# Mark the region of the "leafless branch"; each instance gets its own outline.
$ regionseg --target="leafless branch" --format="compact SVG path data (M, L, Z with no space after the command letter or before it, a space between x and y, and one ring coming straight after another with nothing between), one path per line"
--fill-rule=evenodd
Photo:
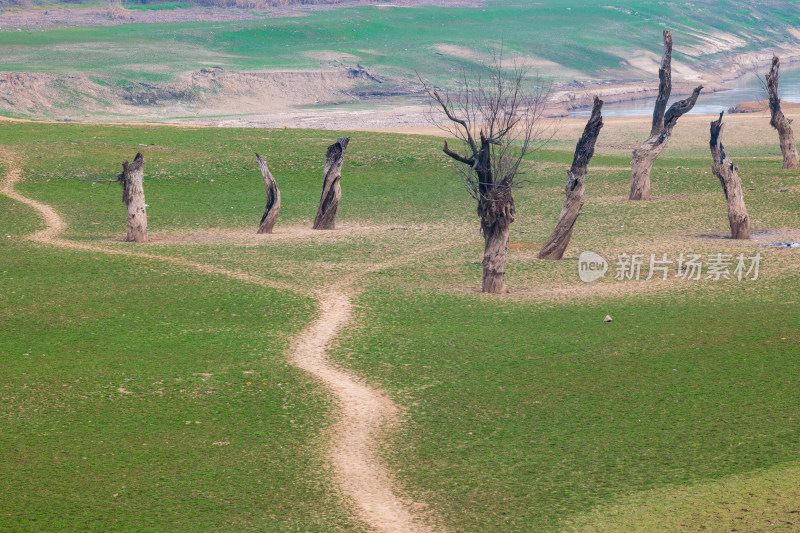
M522 173L521 168L526 157L539 146L547 129L542 120L550 89L544 88L538 78L531 82L526 71L515 64L505 66L502 49L493 53L488 62L488 72L462 72L452 90L433 87L418 75L419 80L430 99L431 105L429 118L432 123L460 142L461 147L452 147L446 141L442 152L465 166L459 168L467 189L474 198L485 197L490 190L514 187L514 178Z

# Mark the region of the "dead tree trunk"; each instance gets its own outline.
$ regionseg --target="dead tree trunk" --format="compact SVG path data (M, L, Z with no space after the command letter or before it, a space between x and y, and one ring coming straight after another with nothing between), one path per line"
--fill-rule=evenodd
M592 113L583 133L577 144L572 165L568 172L568 177L565 189L565 198L559 219L553 232L540 251L538 258L558 260L562 259L564 252L570 241L574 226L584 203L585 191L584 183L588 164L593 155L597 138L603 125L601 111L603 102L595 95Z
M537 123L544 109L546 96L539 92L532 92L525 88L525 72L519 69L508 70L503 68L501 57L496 55L492 69L494 75L473 81L464 73L457 91L449 93L430 88L420 79L428 95L450 122L441 128L460 141L461 146L453 150L444 142L443 153L460 164L463 181L470 195L476 200L481 232L485 241L483 261L482 291L488 293L507 293L505 282L506 263L509 240L509 229L515 218L515 205L512 193L514 177L518 174L526 155L534 150L533 141L541 131Z
M267 199L264 213L261 219L257 234L271 234L280 210L280 193L275 180L268 168L265 162L258 153L256 153L257 161L261 171L264 181L266 187Z
M492 151L493 141L480 131L480 147L475 143L477 151L474 157L466 158L451 150L445 140L443 152L455 160L467 164L477 176L476 195L478 201L477 212L481 222L481 232L485 241L484 258L483 256L482 292L493 293L508 293L505 283L505 276L510 225L515 221L515 205L512 193L513 173L499 181L495 181L492 164Z
M137 153L132 163L125 160L122 164L123 170L118 174L117 179L123 186L123 201L127 207L128 217L127 232L125 242L148 242L146 206L143 188L143 171L144 159L141 153Z
M341 137L333 144L328 147L326 155L326 161L324 171L323 187L317 213L314 221L313 228L322 230L327 229L331 230L335 228L335 218L338 206L341 196L341 188L340 184L341 170L343 163L344 153L349 142L350 137Z
M493 293L506 293L505 275L510 226L515 217L515 206L510 186L488 190L486 195L481 197L478 202L478 214L481 219L481 230L485 240L485 247L483 261L482 292Z
M675 103L664 113L671 91L671 67L672 39L670 31L664 30L664 51L659 72L659 92L654 109L650 137L633 151L632 166L632 176L629 200L646 200L650 198L650 174L654 162L665 146L678 119L693 108L703 86L695 88L692 95L688 98Z
M741 181L738 175L738 169L727 156L721 141L722 119L724 111L716 121L711 122L710 131L710 145L712 156L712 171L720 179L727 202L727 209L732 239L750 239L750 225L749 216L744 203Z
M792 120L785 117L781 109L780 99L778 95L778 91L780 60L777 56L773 56L772 65L770 71L766 76L767 86L769 97L769 106L771 114L770 125L778 131L780 145L783 157L783 169L797 169L800 161L791 125Z

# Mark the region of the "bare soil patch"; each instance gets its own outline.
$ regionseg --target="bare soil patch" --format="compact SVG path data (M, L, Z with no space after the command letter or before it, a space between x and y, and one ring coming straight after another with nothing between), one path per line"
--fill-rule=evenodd
M220 242L236 244L250 244L257 245L276 241L297 239L310 242L331 240L331 238L348 236L361 237L368 234L384 232L393 230L392 226L364 226L353 224L339 224L334 230L313 230L310 226L276 226L272 234L257 234L254 227L253 231L233 230L214 230L206 229L198 231L194 231L190 234L159 234L151 235L150 244L193 243L209 243Z
M765 113L769 112L769 101L765 99L766 100L742 102L729 109L729 113ZM800 111L800 103L796 103L781 101L781 108L783 112L792 111Z
M751 240L756 241L795 241L800 240L800 230L796 229L782 228L766 229L757 229L751 230ZM726 233L713 233L690 235L688 236L702 239L720 239L731 240L731 236L729 232Z
M0 111L15 114L30 114L32 109L38 117L54 117L59 120L84 120L88 113L102 116L119 115L136 116L138 120L164 121L165 117L176 116L216 114L235 115L248 113L255 114L285 111L299 105L313 105L336 101L354 101L358 98L351 91L357 82L343 69L309 71L230 72L224 71L196 71L182 75L176 81L167 83L143 83L131 82L128 86L116 87L100 84L84 75L61 75L20 72L0 72ZM198 123L218 124L225 121L217 119Z

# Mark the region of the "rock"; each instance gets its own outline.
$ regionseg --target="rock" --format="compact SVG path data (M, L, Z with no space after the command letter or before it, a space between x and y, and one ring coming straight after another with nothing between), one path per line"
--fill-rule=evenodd
M606 315L604 319L602 320L605 322L610 322L612 321L612 317L611 319L610 315Z
M347 68L347 74L349 78L356 79L360 79L372 81L379 83L382 83L382 81L373 75L370 71L360 64L358 64L352 68Z

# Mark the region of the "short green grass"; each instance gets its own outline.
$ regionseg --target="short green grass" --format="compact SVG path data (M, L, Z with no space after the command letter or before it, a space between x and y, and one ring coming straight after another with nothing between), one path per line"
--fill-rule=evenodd
M707 530L761 532L776 531L789 532L796 531L800 525L797 478L800 473L797 462L787 466L781 466L756 472L748 475L733 475L718 481L678 488L672 487L638 493L623 503L598 510L571 522L565 530L586 533L616 532L699 531Z
M407 407L406 427L391 440L390 463L456 531L556 531L582 510L615 502L621 495L665 486L680 487L798 461L797 358L797 301L785 302L781 295L795 285L788 281L771 291L750 291L740 286L728 287L724 294L699 290L686 293L549 304L540 301L504 302L467 295L434 295L418 291L375 291L359 301L366 310L363 327L340 350L342 361L386 387ZM797 492L783 495L800 507ZM607 313L615 319L610 324L602 321ZM705 524L713 530L709 515Z
M325 147L343 132L25 123L2 123L0 145L19 154L26 180L16 190L57 208L69 225L64 237L113 249L135 249L239 270L306 289L361 272L354 322L333 347L335 360L390 393L405 413L402 428L387 435L386 457L403 493L429 505L426 509L451 531L629 530L628 524L644 524L640 531L708 525L742 515L792 522L800 502L789 481L798 464L797 253L698 235L726 232L724 201L701 140L708 123L687 117L653 171L654 202L627 203L629 151L648 124L608 120L590 168L586 204L564 262L543 262L534 257L558 216L573 141L568 136L533 155L517 199L508 270L509 296L479 294L481 243L473 206L441 152L441 138L352 132L343 172L339 230L306 236L294 229L309 226L318 200ZM285 350L314 314L312 299L158 262L41 246L24 239L43 224L31 209L0 196L0 419L0 529L27 531L60 530L361 531L348 502L339 496L324 454L337 409L320 385L288 365ZM621 253L756 253L764 255L760 279L753 282L577 281L576 256L587 248L611 257ZM746 182L746 203L757 228L799 228L797 172L782 170L768 133L744 141L734 135L726 145ZM84 180L110 177L140 149L144 154L151 245L122 244L125 216L118 184ZM263 185L252 153L264 155L282 191L283 206L274 238L253 236L263 207ZM662 513L661 499L669 500L674 513Z
M741 51L774 45L776 40L788 44L793 37L786 31L797 18L793 2L777 1L759 5L757 9L742 0L728 0L711 4L646 3L624 0L605 6L574 0L543 2L500 0L475 8L416 7L404 8L372 6L312 12L306 16L249 21L204 23L130 24L119 26L63 28L4 28L0 33L0 47L5 51L4 70L74 74L85 73L100 77L141 79L156 66L174 75L206 66L208 62L238 70L320 68L319 52L351 53L358 61L379 73L413 81L415 70L436 83L450 83L464 67L474 68L490 48L503 44L507 55L520 55L554 62L584 78L624 76L629 67L624 64L632 51L646 50L660 55L660 32L668 27L675 31L675 59L691 63L714 59L714 53L702 54L704 43L697 35L729 34L743 40ZM441 44L457 46L476 52L475 57L457 57L435 48ZM130 7L141 9L183 7L180 3ZM697 46L699 51L685 51L688 46Z
M312 309L310 302L291 293L260 290L219 277L199 275L145 261L74 252L26 244L22 237L41 224L29 209L1 197L3 238L0 244L0 321L2 328L0 469L4 482L0 491L0 529L11 531L84 531L229 530L304 531L358 530L333 488L319 449L325 446L324 429L330 424L331 404L319 386L287 365L284 354L289 340L307 321Z

